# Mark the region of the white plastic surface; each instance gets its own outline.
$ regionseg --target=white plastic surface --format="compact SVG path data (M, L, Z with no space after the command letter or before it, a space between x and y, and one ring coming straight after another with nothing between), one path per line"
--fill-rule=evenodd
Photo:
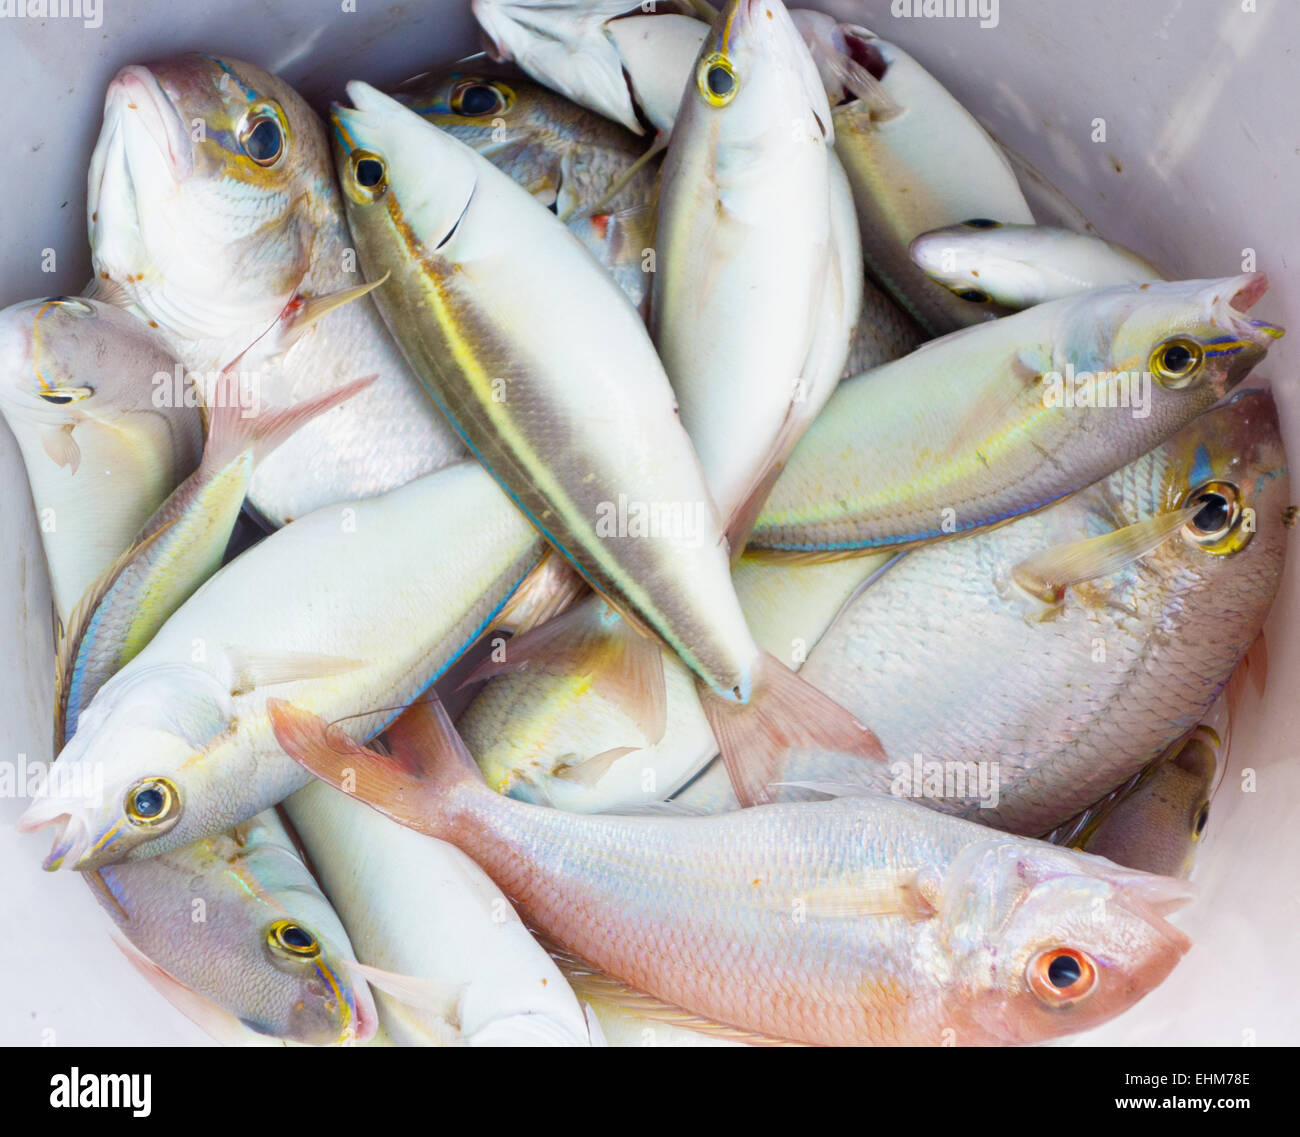
M1262 370L1273 379L1292 453L1300 456L1300 415L1293 372L1300 318L1294 270L1300 251L1300 128L1294 95L1300 4L1222 0L1001 0L994 29L968 19L893 18L887 0L825 0L819 6L899 43L939 76L996 135L1054 181L1101 231L1183 277L1220 276L1241 272L1243 250L1253 249L1273 288L1254 314L1292 328ZM99 126L103 88L119 66L185 50L225 53L277 70L321 107L352 78L389 82L477 48L468 0L360 1L354 14L334 0L230 1L179 5L143 0L100 0L102 26L92 29L73 19L0 19L0 266L0 307L33 296L78 292L89 276L84 220L85 166ZM1197 944L1168 981L1135 1010L1081 1040L1155 1044L1300 1042L1300 973L1293 961L1300 923L1300 769L1294 740L1300 735L1300 644L1293 633L1300 590L1300 560L1293 554L1268 630L1269 685L1263 701L1250 692L1235 728L1231 767L1217 797L1195 874L1203 895L1180 919ZM110 944L99 909L76 874L40 871L49 835L19 837L12 827L23 802L7 798L0 810L0 1043L200 1043L207 1040L136 975ZM0 424L0 762L48 758L51 714L49 595L33 512L14 442ZM1256 792L1242 793L1242 767L1255 771ZM57 272L41 271L47 249L55 250ZM1093 142L1097 119L1105 119L1106 141Z

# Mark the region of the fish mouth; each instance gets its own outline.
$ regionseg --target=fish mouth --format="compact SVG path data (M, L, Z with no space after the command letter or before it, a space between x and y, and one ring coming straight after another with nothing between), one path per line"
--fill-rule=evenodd
M49 873L67 867L79 867L79 863L91 842L88 828L78 815L66 811L51 815L42 813L34 815L35 806L20 818L17 827L20 832L31 833L47 826L58 826L50 851L42 862L42 868Z
M121 69L110 83L106 94L105 121L112 119L128 130L133 123L143 128L164 160L173 180L178 183L191 175L194 168L193 148L178 111L154 74L143 65L130 65Z

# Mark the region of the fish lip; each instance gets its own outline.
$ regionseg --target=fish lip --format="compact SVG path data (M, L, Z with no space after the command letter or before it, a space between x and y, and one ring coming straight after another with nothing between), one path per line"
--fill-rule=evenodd
M174 181L178 183L192 175L194 167L193 149L179 112L151 70L142 65L134 64L122 68L109 84L105 101L105 120L114 112L119 129L133 120L127 116L135 113L135 120L142 126L164 158Z
M42 868L49 873L65 868L79 868L81 859L89 843L89 834L85 823L76 815L69 812L64 812L33 824L29 822L26 813L19 823L20 831L30 832L47 825L62 825L53 840L50 851L42 861Z
M1242 313L1248 312L1268 290L1269 284L1267 274L1260 272L1245 274L1237 279L1239 286L1227 302L1235 310Z

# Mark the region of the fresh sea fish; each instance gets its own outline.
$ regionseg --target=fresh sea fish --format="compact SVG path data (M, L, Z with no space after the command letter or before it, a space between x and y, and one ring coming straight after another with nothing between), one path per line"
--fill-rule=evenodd
M214 377L293 305L324 305L361 283L334 178L322 123L290 86L249 63L194 54L120 70L106 94L103 126L91 163L88 182L89 233L96 276L106 291L155 324L188 370ZM277 525L322 506L374 496L457 459L463 454L453 434L428 403L368 298L329 313L258 370L257 387L261 403L282 408L311 399L365 374L378 376L367 392L315 420L260 464L248 498L265 520Z
M1138 254L1099 237L1056 227L1010 224L981 217L924 233L911 242L909 254L914 264L974 309L992 304L1018 310L1083 292L1123 284L1136 284L1165 279L1161 272Z
M854 760L793 760L781 770L782 781L851 782L868 790L906 794L931 807L1023 834L1041 835L1128 780L1199 723L1257 636L1279 585L1285 553L1288 476L1275 405L1267 391L1247 391L1202 416L1166 443L1085 491L1051 508L993 531L912 551L856 597L810 653L800 675L859 713L869 712L892 763L886 768ZM1154 516L1184 517L1194 515L1160 545L1122 567L1100 558L1101 573L1046 602L1017 583L1017 567L1051 549L1076 550L1081 539L1103 543Z
M423 1001L405 1002L381 990L374 992L381 1023L392 1044L496 1046L529 1045L582 1046L593 1045L585 1013L555 964L533 938L497 888L470 859L451 845L429 841L317 781L293 794L283 805L329 898L338 911L361 958L372 966L433 983L442 994L442 1006Z
M364 268L371 279L389 278L374 292L381 310L433 398L511 497L585 580L632 622L575 617L561 629L539 630L530 650L554 655L562 638L571 650L613 652L647 695L645 718L654 742L663 729L662 697L650 689L662 672L656 634L697 674L722 752L747 789L762 784L761 770L792 745L822 745L878 757L870 731L816 695L754 643L733 590L720 522L658 357L634 309L555 217L477 153L365 84L353 83L348 92L357 109L334 107L340 175ZM523 661L515 644L511 667Z
M704 21L667 11L644 15L645 9L633 0L472 0L473 13L490 40L494 59L513 61L538 82L640 135L645 129L643 118L658 130L671 130L672 120L701 41L717 12L706 3L684 3L679 6L704 16Z
M802 9L794 15L821 69L832 107L836 148L853 188L867 270L930 334L936 336L996 316L1000 312L964 302L925 275L908 257L909 245L919 234L971 218L993 218L1008 223L1032 224L1033 218L1004 153L967 110L911 56L861 26L837 23L831 16Z
M129 959L183 1011L222 1040L236 1041L240 1025L264 1036L313 1044L364 1042L375 1034L378 1017L368 983L356 970L352 946L342 924L303 863L274 811L263 812L229 831L138 864L109 865L85 875L98 901L113 920Z
M69 619L67 631L59 643L56 664L56 749L75 731L81 713L108 679L139 653L173 612L220 567L257 462L304 424L362 390L370 380L361 380L289 410L253 414L244 409L236 396L238 378L228 369L211 407L208 436L200 466L164 502L136 536L129 549L87 591Z
M1267 289L1267 279L1259 273L1224 279L1123 286L1053 302L928 343L910 356L842 383L794 452L757 520L749 547L778 554L849 555L856 551L898 548L979 530L1044 506L1100 479L1159 444L1234 387L1264 355L1283 329L1243 315Z
M45 866L86 869L151 856L219 832L281 800L308 780L277 746L264 711L269 694L291 700L362 739L373 736L496 622L507 622L530 589L515 593L546 551L542 541L481 469L465 462L365 502L319 510L268 537L219 571L168 620L145 648L97 692L58 762L102 774L103 793L93 793L93 778L72 776L33 803L20 824L28 830L50 823L61 828Z
M570 230L609 271L634 305L641 307L650 292L645 254L654 249L656 168L651 164L639 164L645 142L625 129L530 80L500 69L479 66L474 69L424 75L408 81L392 93L394 98L480 153L563 219Z
M354 795L419 831L451 841L473 858L516 903L524 920L574 961L663 1004L677 1025L687 1016L759 1039L826 1044L1023 1043L1094 1026L1124 1011L1164 979L1190 944L1163 916L1194 895L1187 882L1125 870L1101 858L1006 835L885 796L763 806L707 817L646 817L570 814L514 801L488 789L438 704L420 704L389 732L392 759L329 738L316 719L274 702L277 735L290 753L333 785L355 780ZM1108 919L1096 920L1096 904L1104 904Z
M755 489L774 447L787 451L823 405L841 376L859 303L855 297L836 331L832 358L811 377L807 367L833 261L831 222L830 113L822 85L807 49L780 0L767 0L761 11L746 0L730 0L705 40L682 104L661 176L651 331L720 515L727 519ZM856 224L846 183L842 186L849 233L838 235L853 259L846 272L859 279Z
M1046 837L1051 841L1100 855L1125 866L1170 876L1188 877L1208 824L1212 796L1216 782L1222 776L1227 747L1226 712L1219 707L1218 728L1205 721L1121 787Z
M56 297L17 304L0 312L0 408L20 447L34 499L59 622L63 624L87 588L125 549L156 508L200 460L203 427L195 403L158 397L157 375L166 379L169 393L177 362L159 335L122 310L91 299Z

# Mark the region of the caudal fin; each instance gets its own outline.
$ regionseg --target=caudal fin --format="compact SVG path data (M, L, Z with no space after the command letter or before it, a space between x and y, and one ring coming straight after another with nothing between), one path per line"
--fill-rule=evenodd
M481 775L438 699L428 696L408 708L386 733L391 755L384 755L351 739L341 728L285 700L269 698L266 705L275 736L286 753L315 776L406 827L439 837L449 791L462 784L482 784Z
M824 752L855 755L869 761L884 761L886 756L876 735L853 715L768 653L749 703L742 705L730 702L699 683L700 699L738 798L743 806L771 803L773 783L782 781L785 759L793 752Z

